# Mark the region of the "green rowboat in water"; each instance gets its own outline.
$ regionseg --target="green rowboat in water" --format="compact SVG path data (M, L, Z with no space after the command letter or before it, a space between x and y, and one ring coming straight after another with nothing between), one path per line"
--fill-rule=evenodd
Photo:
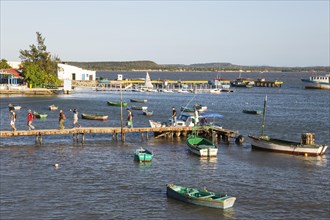
M120 107L121 106L121 102L115 102L107 101L107 104L110 106L119 106ZM127 102L122 102L122 107L126 107L127 106Z
M48 115L43 113L34 112L33 115L37 118L44 119L42 118L47 118Z
M134 157L137 161L142 162L151 162L153 158L153 154L150 150L142 148L141 146L140 148L136 149L134 155Z
M202 190L200 189L188 187L180 186L173 184L168 184L167 187L167 196L181 201L197 205L205 206L215 208L225 209L229 208L233 206L236 199L236 197L229 196L225 194L219 193L210 192L205 189Z
M186 140L186 142L188 146L190 151L195 154L201 157L216 157L217 155L218 149L216 145L212 143L213 142L205 138L192 134Z

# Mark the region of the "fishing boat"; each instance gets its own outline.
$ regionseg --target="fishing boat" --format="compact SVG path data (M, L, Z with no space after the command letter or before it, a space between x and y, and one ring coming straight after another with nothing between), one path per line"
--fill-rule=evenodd
M132 104L131 109L136 110L140 110L144 111L148 109L148 107L146 106L139 106L133 105Z
M34 118L41 118L39 119L47 118L48 115L44 113L35 112L32 114L36 117Z
M149 120L149 123L152 128L162 127L166 127L166 123L158 122L153 120Z
M248 135L252 148L262 150L277 152L291 154L296 155L315 156L319 156L323 155L328 147L327 145L320 145L314 143L315 139L315 134L309 133L302 134L301 138L301 142L288 141L286 140L272 138L264 135L264 130L263 132L266 110L267 95L264 101L264 105L262 125L261 136Z
M203 137L197 136L193 131L193 134L189 136L188 137L186 141L190 151L195 154L201 157L216 157L217 155L218 149L216 145L211 141Z
M226 195L228 194L211 192L205 189L200 189L189 187L181 186L173 184L167 184L167 196L187 203L214 208L225 209L229 208L233 206L236 200L236 197L230 196Z
M180 112L195 112L195 107L187 107L181 106L180 110L182 111Z
M49 110L54 111L52 110L57 110L58 108L59 107L54 105L54 104L49 106L48 105Z
M130 102L135 102L142 103L146 103L147 101L147 99L130 99Z
M10 111L11 110L20 110L21 108L21 106L20 105L16 105L10 104L8 106Z
M243 113L250 114L260 115L261 113L261 111L259 110L249 110L245 109L244 108Z
M127 106L127 102L117 102L107 101L107 104L110 106L119 106L120 107L122 103L122 107L126 107Z
M207 110L207 106L199 104L200 103L196 103L195 106L195 107L199 112L203 112Z
M144 112L143 110L143 115L148 116L152 116L153 115L153 111L151 111L145 110Z
M134 155L135 160L139 161L140 162L151 162L153 158L153 154L150 150L140 147L141 148L136 149Z
M108 119L108 115L98 114L88 114L82 113L84 114L81 114L82 119L95 120L106 120Z
M326 74L325 76L320 75L314 76L310 76L309 79L302 79L301 78L302 82L306 83L305 88L308 89L323 89L330 90L330 74Z
M220 94L221 93L220 89L210 89L210 93L213 94Z

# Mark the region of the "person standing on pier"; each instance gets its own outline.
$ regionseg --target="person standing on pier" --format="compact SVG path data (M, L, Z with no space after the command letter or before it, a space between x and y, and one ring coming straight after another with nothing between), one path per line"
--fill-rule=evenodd
M128 114L127 119L127 124L128 128L133 128L133 115L130 109L128 107L127 110Z
M31 110L28 110L28 112L27 117L29 130L35 130L35 128L32 124L33 120L34 120L34 116Z
M60 109L59 120L59 125L61 130L65 128L64 123L64 122L66 119L66 117L63 111L61 110Z
M172 125L175 126L176 124L176 119L177 113L175 107L172 107Z
M81 127L81 126L78 122L78 113L77 109L73 109L72 111L71 109L69 110L73 112L73 127Z
M16 131L17 130L15 126L16 116L16 114L13 109L10 110L11 116L11 120L10 125L12 129L12 131Z

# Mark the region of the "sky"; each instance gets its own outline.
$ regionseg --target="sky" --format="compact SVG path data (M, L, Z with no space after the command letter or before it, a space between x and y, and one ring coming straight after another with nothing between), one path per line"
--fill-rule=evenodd
M330 0L316 1L284 1L280 0L276 1L249 1L245 0L239 1L161 1L133 1L65 1L61 0L35 1L24 1L0 0L1 14L1 43L0 58L10 61L20 61L19 51L29 49L32 44L37 44L36 32L40 32L45 39L45 43L48 52L59 57L63 61L78 61L82 62L105 61L127 61L150 60L160 64L187 64L221 62L227 62L238 65L262 65L292 67L319 66L330 66L329 18Z

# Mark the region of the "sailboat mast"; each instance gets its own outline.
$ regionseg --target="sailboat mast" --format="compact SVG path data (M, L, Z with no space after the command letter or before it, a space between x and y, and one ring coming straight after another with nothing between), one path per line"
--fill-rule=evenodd
M267 96L266 94L264 101L263 115L262 122L261 136L265 135L264 134L264 125L265 121L266 109Z

